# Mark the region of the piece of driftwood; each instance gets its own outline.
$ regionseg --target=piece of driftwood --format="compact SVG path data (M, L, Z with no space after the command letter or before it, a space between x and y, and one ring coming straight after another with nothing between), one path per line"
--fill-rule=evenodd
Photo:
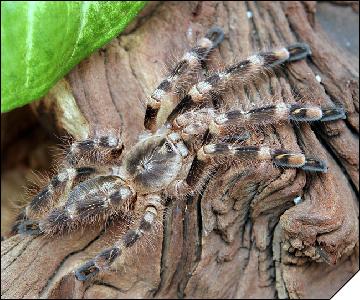
M104 229L104 224L96 224L73 234L53 238L12 236L1 243L1 298L129 298L133 297L178 298L329 298L358 270L358 214L359 166L358 155L359 107L358 59L331 41L316 20L316 2L268 2L175 2L151 3L126 32L79 64L40 101L33 104L33 109L45 126L81 139L111 128L118 128L127 147L132 145L143 128L144 101L164 76L165 63L171 63L173 56L178 57L200 36L215 23L225 30L225 40L211 56L206 68L213 70L240 59L257 50L301 41L309 44L312 50L312 58L279 68L271 76L266 75L251 83L248 88L236 84L225 96L229 105L260 106L279 99L289 102L300 101L322 105L343 105L347 111L348 119L324 124L311 124L271 126L257 130L250 142L302 151L328 160L329 170L327 174L306 174L302 171L278 169L268 165L258 172L256 166L248 165L243 169L226 169L219 167L200 195L169 204L163 215L163 228L159 227L155 235L128 253L115 266L114 270L89 282L83 283L75 280L71 271L104 248L110 246L127 228L121 220L116 220ZM299 255L306 245L308 259ZM301 196L302 202L295 206L294 198ZM317 262L319 255L329 263Z

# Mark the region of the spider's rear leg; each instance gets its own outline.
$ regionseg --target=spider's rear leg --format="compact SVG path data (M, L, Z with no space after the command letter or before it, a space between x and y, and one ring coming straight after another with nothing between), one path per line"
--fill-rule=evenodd
M163 124L168 114L169 114L176 104L173 95L174 90L186 90L192 78L191 77L186 80L183 78L192 74L201 67L203 62L207 59L209 53L221 43L224 37L223 31L217 27L212 27L205 36L198 41L197 45L184 54L182 58L168 76L160 84L155 90L148 101L146 111L144 123L145 128L153 131Z
M296 153L283 149L272 149L263 146L259 147L255 146L239 146L228 144L222 144L207 144L200 149L197 154L200 160L206 160L212 156L218 156L222 155L229 156L234 156L245 159L264 161L271 161L276 167L293 168L297 168L309 171L318 172L327 172L327 166L326 162L312 157L308 157L301 153Z
M135 196L133 189L126 184L123 180L116 176L99 176L82 182L71 191L65 204L52 210L44 219L38 220L28 220L19 225L19 232L34 235L44 233L49 235L60 233L66 230L70 231L82 224L88 223L101 218L107 219L111 215L115 214L120 211L127 211L131 205L131 201Z
M47 210L54 205L59 198L59 194L63 191L70 188L73 182L78 178L85 176L89 176L99 171L93 167L70 167L62 169L59 173L52 177L50 181L38 194L34 196L31 202L27 205L22 214L21 212L22 219L26 219L43 214Z
M154 226L160 209L162 205L160 196L155 195L151 195L146 198L145 210L141 219L136 228L128 231L119 241L115 242L114 246L105 250L75 270L75 275L78 281L85 281L91 279L99 273L108 270L117 257L118 257L125 251L139 241L144 234L150 232Z
M65 195L70 190L74 181L103 171L98 168L83 166L77 166L80 159L84 157L94 161L98 160L98 157L93 157L101 151L108 154L112 151L116 151L118 156L120 155L123 149L123 144L120 138L116 135L111 133L107 135L97 138L74 142L66 152L65 159L65 165L69 166L63 168L59 173L52 177L50 181L38 194L34 196L32 200L18 216L12 229L12 233L23 233L28 231L27 228L32 226L30 220L21 225L23 221L41 215L57 203L61 199L60 194L62 191Z
M65 202L67 200L63 195L67 196L71 191L74 182L84 180L89 177L99 174L112 174L112 169L107 167L101 167L85 166L83 167L72 167L64 168L50 180L49 184L44 187L21 212L18 216L12 230L13 233L17 233L36 234L36 227L33 223L37 224L37 221L31 221L31 220L43 217L49 210L57 205L61 201Z

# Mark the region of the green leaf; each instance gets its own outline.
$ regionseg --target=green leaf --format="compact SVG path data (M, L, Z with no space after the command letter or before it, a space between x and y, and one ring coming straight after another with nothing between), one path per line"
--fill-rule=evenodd
M105 44L119 34L144 6L147 1L28 1L1 1L1 112L5 112L28 103L45 95L48 90L77 64L91 53Z

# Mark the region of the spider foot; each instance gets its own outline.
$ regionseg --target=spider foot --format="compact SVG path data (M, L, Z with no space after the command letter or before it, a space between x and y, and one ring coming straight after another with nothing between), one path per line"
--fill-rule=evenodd
M289 57L287 61L292 62L290 61L295 61L303 59L307 56L312 54L309 45L305 43L297 43L285 48L287 49L289 53Z
M114 247L107 249L102 252L93 259L87 262L76 270L75 273L76 278L80 281L86 281L92 278L97 275L97 274L103 270L107 269L114 261L117 257L121 255L121 249L117 247Z
M80 267L75 271L75 277L80 281L86 281L92 278L97 275L100 271L100 270L96 265L94 260L91 260L89 261Z
M306 171L326 173L328 168L326 161L321 160L314 158L306 157L306 161L304 165L300 168Z
M346 119L346 113L344 108L340 107L334 107L336 108L332 108L322 109L322 117L320 121L324 122L325 121L332 121L340 119Z
M19 224L17 228L17 232L20 234L32 235L37 236L35 235L40 235L42 232L40 228L40 225L38 221L30 220L25 220L25 221Z
M213 43L211 48L208 52L215 48L222 42L224 38L224 34L223 30L219 27L216 27L216 26L210 29L205 36L208 39Z

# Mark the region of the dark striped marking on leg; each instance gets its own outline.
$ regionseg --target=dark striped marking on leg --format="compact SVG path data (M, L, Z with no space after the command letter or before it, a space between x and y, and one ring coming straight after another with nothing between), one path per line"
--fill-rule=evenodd
M109 268L109 267L115 260L117 258L122 254L122 250L118 247L114 247L107 249L102 252L99 254L94 258L95 264L96 267L100 270L104 270Z
M95 198L86 199L86 201L77 202L76 205L76 217L79 218L87 218L98 215L103 214L107 209L106 203L107 199L107 198L103 199L102 197L93 197Z
M321 119L322 117L322 110L320 107L312 106L314 107L307 106L303 106L295 104L291 104L293 105L289 105L289 120L298 121L300 122L305 121L316 121Z
M122 208L126 201L130 200L135 196L130 187L125 184L119 177L110 175L111 176L99 176L82 182L75 187L70 193L66 202L65 207L68 215L75 220L81 221L95 216L109 214Z
M39 211L49 205L49 201L54 192L52 188L52 187L51 183L50 185L46 187L37 194L33 199L29 205L29 209L30 209L33 211Z
M76 279L80 281L86 281L96 276L100 271L100 270L96 265L94 260L90 260L80 267L76 269L75 274Z
M290 62L299 60L303 59L312 54L311 51L310 47L308 44L304 43L298 43L291 45L286 48L289 53L289 56L288 61Z
M160 109L160 105L159 107L153 107L149 105L147 105L146 110L144 122L144 126L146 129L153 130L155 129L155 123L157 115Z
M186 95L177 105L172 111L168 117L167 120L168 123L172 123L177 116L183 112L191 107L194 103L190 95Z
M55 234L63 232L64 229L70 229L72 224L74 224L72 219L69 214L66 208L67 207L61 206L63 207L56 208L49 214L45 220L41 221L40 226L41 231L48 234Z
M80 141L72 143L72 144L68 150L65 157L66 161L71 165L73 165L77 164L79 160L79 156L84 152L86 153L91 151L95 149L95 144L94 140L88 139L89 140Z
M94 149L95 145L95 144L94 140L89 139L89 140L80 141L76 143L75 142L76 147L80 150L84 150L88 151Z
M241 72L246 74L247 73L251 70L251 66L252 64L250 60L248 59L244 60L237 63L236 63L226 68L224 73L226 73L221 77L226 77L227 75L231 75L240 73Z
M77 167L79 168L75 168L76 174L76 176L83 175L87 175L94 174L96 172L96 168L92 167Z
M261 150L265 147L260 148L255 146L245 146L247 147L234 146L230 144L223 143L219 143L217 144L208 144L202 147L202 150L205 155L233 155L249 157L250 156L257 156L262 154Z
M211 122L210 128L213 133L221 133L226 129L222 127L229 125L233 123L244 122L255 122L274 123L283 119L288 119L288 110L285 104L279 104L277 105L271 105L253 109L249 111L233 110L219 115L214 118L213 122Z
M139 231L135 230L129 230L125 235L123 238L123 240L125 247L130 247L134 245L137 240L141 237L141 233Z
M53 177L48 185L41 190L32 200L30 204L26 207L26 215L29 216L30 211L39 212L43 209L47 208L51 204L50 200L55 193L65 187L66 183L76 177L79 171L75 168L69 168L63 170ZM83 168L80 168L80 172L85 172L81 170ZM88 169L87 172L91 172Z
M244 141L250 138L251 136L249 132L243 132L245 133L237 134L238 133L233 134L229 134L222 138L221 141L223 143L234 143L242 141Z

